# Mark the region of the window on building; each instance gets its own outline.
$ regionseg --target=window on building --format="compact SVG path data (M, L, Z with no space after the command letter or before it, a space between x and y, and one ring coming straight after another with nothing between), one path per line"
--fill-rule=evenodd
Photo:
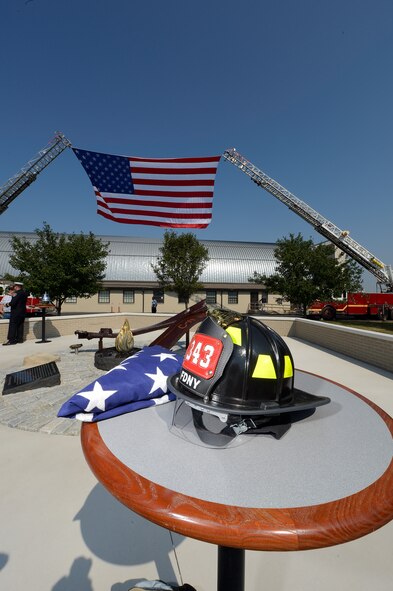
M135 301L135 291L130 289L127 289L123 290L123 303L126 304L133 304Z
M268 302L268 292L266 290L262 290L261 295L261 303L265 304L266 303Z
M157 302L161 304L164 303L164 290L162 289L153 289L153 297Z
M238 304L238 291L236 290L229 290L228 293L228 304Z
M108 289L103 289L105 290L100 290L98 293L98 303L110 303L110 290Z
M209 304L216 304L217 302L217 291L215 290L206 290L206 303Z
M70 304L76 304L77 302L77 297L75 296L70 296L65 299L65 303Z

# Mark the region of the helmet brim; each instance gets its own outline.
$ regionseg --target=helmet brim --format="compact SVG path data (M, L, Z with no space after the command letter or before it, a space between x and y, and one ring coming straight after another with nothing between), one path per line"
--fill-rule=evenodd
M206 404L201 397L179 388L179 380L180 372L169 377L167 381L168 389L179 398L196 405L209 411L214 409L221 413L238 414L246 416L271 415L314 409L330 402L330 397L317 396L293 387L293 399L290 404L284 404L280 405L275 403L261 405L259 408L245 409L238 407L234 405L216 404L211 400Z

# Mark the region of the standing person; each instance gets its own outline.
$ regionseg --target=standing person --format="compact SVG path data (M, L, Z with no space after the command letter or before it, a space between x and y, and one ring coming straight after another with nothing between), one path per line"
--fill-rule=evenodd
M10 317L10 303L15 292L14 291L14 287L15 286L11 285L6 288L5 293L2 298L0 302L0 306L3 320L4 319L9 319Z
M157 300L153 297L155 296L153 296L151 304L151 311L152 313L156 313L157 311Z
M24 322L26 314L27 293L23 288L23 283L19 282L14 282L14 289L15 293L13 296L10 305L11 311L8 332L8 340L2 345L12 345L23 342Z

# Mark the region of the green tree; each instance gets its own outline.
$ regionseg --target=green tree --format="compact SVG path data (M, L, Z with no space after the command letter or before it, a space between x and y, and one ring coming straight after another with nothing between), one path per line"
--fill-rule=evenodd
M68 235L55 233L45 221L42 229L36 229L37 240L30 241L25 238L12 237L11 244L13 252L10 258L10 264L21 273L18 278L12 277L12 279L23 279L27 289L37 296L41 296L45 291L49 294L56 307L57 313L61 315L61 309L65 299L72 296L82 298L88 298L95 294L100 289L106 265L106 257L108 253L108 243L104 243L91 232L87 235L83 234L72 234Z
M188 307L189 301L192 294L203 288L203 284L199 283L199 279L209 260L208 249L199 242L193 233L185 233L178 235L173 231L165 231L163 245L160 249L161 254L157 259L157 263L151 265L159 283L165 290L174 291L178 296L179 300L184 301L186 309Z
M295 237L292 233L289 238L283 238L277 241L275 256L278 263L276 273L270 277L254 272L254 276L248 279L252 282L264 284L269 291L280 294L284 299L302 310L304 316L308 307L314 300L331 300L341 296L343 291L356 291L361 289L362 285L361 277L362 273L361 267L351 259L346 259L344 254L336 259L333 244L321 244L315 245L311 240L304 240L300 233Z

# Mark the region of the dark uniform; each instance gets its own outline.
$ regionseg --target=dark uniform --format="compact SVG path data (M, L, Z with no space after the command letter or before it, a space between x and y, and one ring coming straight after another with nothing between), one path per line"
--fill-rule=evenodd
M8 342L4 344L15 344L23 342L24 322L26 315L27 292L22 288L16 292L10 303L10 307L11 311L7 339L8 337Z

